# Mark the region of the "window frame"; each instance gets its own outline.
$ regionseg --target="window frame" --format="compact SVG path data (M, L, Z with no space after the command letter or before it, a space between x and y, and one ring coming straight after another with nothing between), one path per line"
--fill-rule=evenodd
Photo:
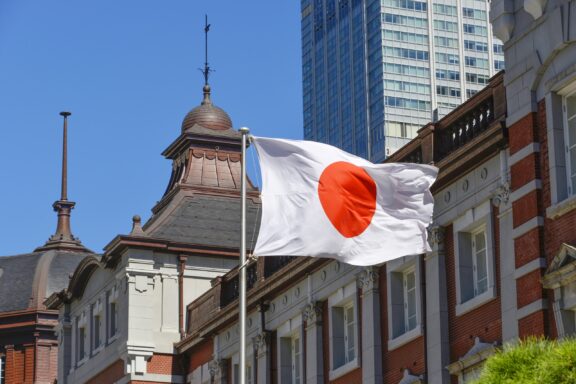
M85 310L75 317L75 366L77 367L81 365L86 361L87 361L90 355L90 338L87 315Z
M5 373L6 359L5 355L0 355L0 384L5 384L5 380L6 376Z
M387 286L387 313L388 333L389 337L388 342L388 350L393 350L423 335L422 312L423 314L422 302L421 281L422 270L419 255L413 255L404 257L386 262ZM414 328L408 329L406 288L404 284L407 274L414 272L416 323Z
M304 365L303 356L303 340L304 334L302 330L303 323L301 314L283 323L276 331L277 343L277 361L278 367L277 371L279 383L288 383L292 384L296 383L296 379L294 373L297 364L300 369L300 384L304 384L303 369ZM294 356L294 340L298 338L299 354L299 360L295 363ZM288 359L289 369L285 366Z
M246 367L245 371L246 375L250 374L251 376L249 381L247 376L246 380L246 384L255 384L257 372L253 369L255 368L254 359L253 348L252 344L248 344L246 348ZM232 356L231 361L231 383L236 384L240 383L239 376L239 353L237 353Z
M360 320L360 315L358 312L358 290L356 282L354 281L340 288L328 298L329 326L329 332L330 340L329 349L330 355L329 380L334 380L355 369L360 366L359 352L359 339L360 333L358 327ZM336 352L335 349L335 325L336 315L340 310L344 314L347 308L352 308L353 317L354 347L354 358L349 360L348 353L348 349L349 337L344 339L343 346L343 351L339 351L344 355L344 362L335 367ZM347 325L342 315L342 334L346 335L347 329Z
M562 108L563 130L564 138L565 156L566 174L567 196L570 197L576 195L576 181L573 183L571 178L576 177L576 170L572 170L572 160L570 152L572 149L576 149L576 136L574 144L570 142L569 122L572 120L576 121L576 109L573 116L568 116L568 99L573 98L576 103L576 84L575 84L562 94Z
M568 164L571 159L567 157L566 146L567 123L565 117L564 108L565 98L570 95L576 92L576 75L571 76L558 81L545 96L547 133L548 145L548 156L550 164L550 183L551 201L552 205L546 209L546 217L553 219L560 217L573 209L576 205L576 191L570 191L568 187Z
M495 246L492 213L492 206L489 200L467 211L453 223L454 248L456 287L457 300L456 303L456 316L462 315L490 301L496 297L495 258ZM477 294L474 276L473 250L471 247L471 236L483 230L485 231L486 251L487 287L486 291Z

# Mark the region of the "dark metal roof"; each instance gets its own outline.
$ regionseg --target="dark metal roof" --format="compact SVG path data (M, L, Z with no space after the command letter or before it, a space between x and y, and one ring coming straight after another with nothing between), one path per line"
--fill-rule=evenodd
M70 277L82 259L92 253L82 253L59 250L49 250L13 256L0 257L0 312L5 312L30 309L44 309L43 301L50 295L67 287Z
M183 198L170 213L167 213L163 221L151 226L150 230L145 230L150 236L174 241L201 244L210 246L237 247L240 243L240 223L241 209L239 196L226 196L195 194ZM259 226L260 214L259 205L248 198L247 211L247 248L253 248Z

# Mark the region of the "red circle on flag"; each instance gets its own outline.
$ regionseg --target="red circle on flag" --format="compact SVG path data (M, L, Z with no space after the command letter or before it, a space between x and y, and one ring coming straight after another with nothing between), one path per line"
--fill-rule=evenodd
M370 224L375 212L377 189L375 182L365 170L348 162L335 162L326 167L319 178L318 192L319 198L324 211L332 224L343 237L350 238L360 235Z

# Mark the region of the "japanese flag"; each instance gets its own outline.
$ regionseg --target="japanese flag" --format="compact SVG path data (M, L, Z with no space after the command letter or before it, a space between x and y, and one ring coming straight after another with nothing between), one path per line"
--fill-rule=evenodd
M427 240L427 227L432 220L433 208L433 198L429 190L437 175L437 168L429 165L396 163L375 164L331 146L315 142L253 137L253 141L259 155L263 181L261 197L262 201L262 219L254 254L258 256L305 256L333 258L349 264L364 266L378 264L398 257L423 253L430 250Z

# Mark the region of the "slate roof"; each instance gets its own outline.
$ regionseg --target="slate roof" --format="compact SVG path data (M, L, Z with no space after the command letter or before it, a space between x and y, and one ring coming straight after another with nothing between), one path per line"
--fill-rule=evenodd
M0 257L0 312L24 310L33 308L38 309L44 308L43 301L50 295L67 287L69 279L82 259L92 253L83 253L60 250L46 250L48 251L36 252L12 256Z
M211 246L217 246L237 248L240 242L240 220L241 212L240 201L237 196L225 196L196 194L192 196L186 196L178 202L162 222L146 231L150 236L174 241L199 244ZM255 234L259 228L260 214L259 204L255 203L248 198L247 209L247 248L254 248Z

